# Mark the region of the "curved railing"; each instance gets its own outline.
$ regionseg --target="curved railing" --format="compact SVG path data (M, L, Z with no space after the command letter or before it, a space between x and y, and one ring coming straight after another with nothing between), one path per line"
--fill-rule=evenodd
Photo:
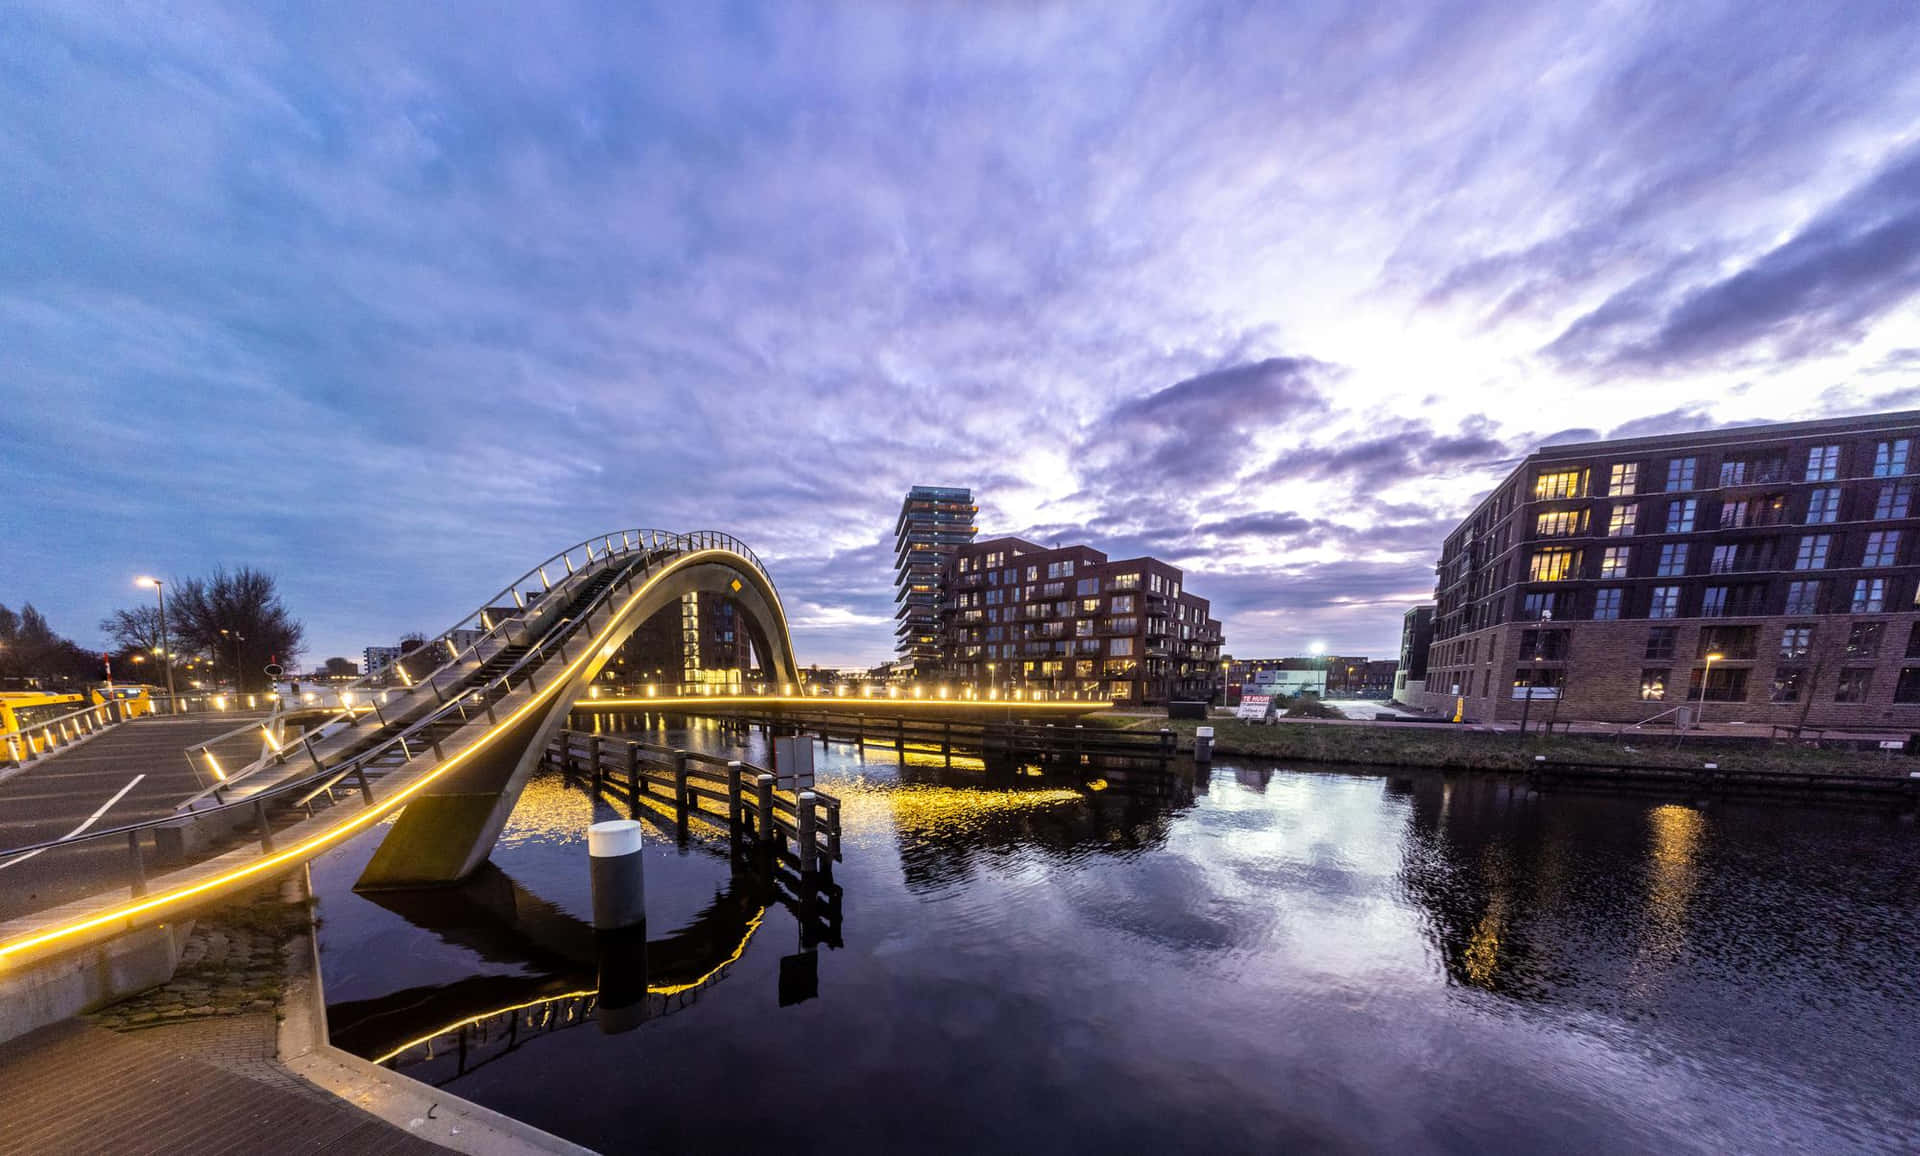
M145 844L158 844L161 832L192 822L236 832L250 822L265 859L275 856L273 817L296 807L307 817L337 802L334 792L352 778L364 805L361 813L390 810L394 802L378 807L367 767L397 750L410 761L416 749L440 751L438 743L421 737L424 731L457 716L464 722L471 718L477 701L496 689L505 694L524 687L540 693L536 672L556 653L563 663L574 661L567 648L614 597L630 594L635 584L696 550L723 549L745 559L764 575L765 567L729 534L704 533L672 536L651 546L647 554L630 562L618 577L585 606L561 620L501 674L481 684L463 687L455 695L371 746L327 765L305 744L316 769L232 801L221 798L226 784L213 793L213 805L167 816L0 851L0 865L44 853L108 848L115 840L127 844L126 881L135 900L147 895ZM36 946L49 936L43 934L0 944L0 963L10 954ZM241 730L259 727L257 720ZM258 860L246 870L259 870Z

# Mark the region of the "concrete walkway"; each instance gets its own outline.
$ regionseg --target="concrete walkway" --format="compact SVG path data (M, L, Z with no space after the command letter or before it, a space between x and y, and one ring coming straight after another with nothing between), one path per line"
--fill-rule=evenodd
M0 1047L0 1154L85 1153L361 1153L429 1156L448 1151L305 1083L275 1061L275 1018L267 1013L125 1033L113 1032L75 1020L49 1026Z

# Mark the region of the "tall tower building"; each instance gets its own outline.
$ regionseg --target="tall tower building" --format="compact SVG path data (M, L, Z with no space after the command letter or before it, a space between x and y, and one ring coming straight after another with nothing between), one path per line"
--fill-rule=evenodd
M896 628L899 663L917 676L938 670L941 664L946 572L948 561L959 548L972 542L977 532L975 521L977 510L968 488L914 486L905 497L896 526Z

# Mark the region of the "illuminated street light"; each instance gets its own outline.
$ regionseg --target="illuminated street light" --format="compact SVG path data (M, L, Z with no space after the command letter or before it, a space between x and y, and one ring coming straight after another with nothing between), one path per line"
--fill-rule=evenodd
M141 576L135 579L136 586L155 588L158 601L160 640L160 655L165 656L166 682L171 712L179 713L180 707L175 693L170 644L168 634L163 584L161 580L151 576Z
M1705 657L1705 664L1701 687L1701 696L1696 718L1696 726L1704 722L1704 708L1710 679L1711 667L1714 661L1721 659L1725 656L1718 652L1710 652Z

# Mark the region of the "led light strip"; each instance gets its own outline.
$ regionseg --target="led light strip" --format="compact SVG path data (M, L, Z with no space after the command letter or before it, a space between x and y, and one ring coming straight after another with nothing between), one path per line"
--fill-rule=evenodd
M207 880L133 902L90 917L0 944L0 967L32 951L63 940L178 905L313 855L393 811L420 791L490 743L493 738L557 694L600 649L599 638L524 705L419 780L385 800L359 812L335 827L291 848ZM608 631L643 598L653 586L683 566L712 554L748 560L741 554L712 548L678 556L657 574L647 579L609 620ZM785 621L776 593L774 605Z

